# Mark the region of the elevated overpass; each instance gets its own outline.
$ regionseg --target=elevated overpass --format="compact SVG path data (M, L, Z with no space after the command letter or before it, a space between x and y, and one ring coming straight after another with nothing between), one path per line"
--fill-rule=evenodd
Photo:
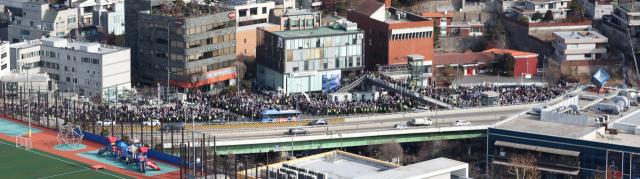
M382 87L390 91L397 93L402 93L402 95L410 98L416 100L427 103L432 103L444 108L451 109L461 109L459 108L454 106L436 99L422 95L421 93L411 91L404 88L404 87L393 84L392 84L381 79L369 76L366 76L366 80L365 80L367 83Z

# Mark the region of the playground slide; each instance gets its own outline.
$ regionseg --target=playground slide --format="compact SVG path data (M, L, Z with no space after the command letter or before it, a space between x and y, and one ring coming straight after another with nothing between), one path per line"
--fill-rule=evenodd
M155 162L148 160L147 161L146 165L153 169L158 170L156 171L160 171L161 170L159 166L158 165L157 166Z
M98 155L102 155L102 154L107 152L108 149L105 147L106 148L102 148L98 151Z

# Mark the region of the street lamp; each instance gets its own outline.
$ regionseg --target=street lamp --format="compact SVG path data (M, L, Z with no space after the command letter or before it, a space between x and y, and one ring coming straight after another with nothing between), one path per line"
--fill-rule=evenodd
M70 73L73 74L73 78L71 82L73 83L73 94L74 96L76 95L75 92L76 85L75 87L76 82L76 78L75 74L76 70L74 66L71 71L72 72L66 72L68 76ZM71 105L74 103L71 103L71 98L72 100L71 96L69 100L70 107L71 109ZM75 115L75 113L72 113L74 116L72 116L72 120L74 120ZM73 121L74 123L75 125L75 121Z
M19 62L19 65L23 67L24 68L26 68L27 72L27 90L28 96L27 94L28 106L28 116L29 124L28 135L30 139L31 137L31 115L32 115L30 111L31 108L30 103L30 87L31 85L29 81L29 74L28 70L33 67L33 63L23 62Z
M498 76L497 74L498 78L498 82L497 80L496 86L500 85L499 84L499 77L501 72L504 73L506 73L506 71L498 71Z

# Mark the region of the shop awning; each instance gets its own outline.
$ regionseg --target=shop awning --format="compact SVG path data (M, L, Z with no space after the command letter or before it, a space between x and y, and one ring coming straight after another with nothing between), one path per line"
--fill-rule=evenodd
M547 147L543 147L531 145L513 143L509 142L500 141L496 141L493 145L499 146L515 148L520 149L535 151L543 152L569 156L573 156L578 157L580 153L581 152L566 150L549 148Z
M554 167L543 165L537 165L537 169L541 171L551 172L556 173L562 174L573 175L575 176L578 175L579 171L578 169L567 169L558 167ZM517 165L509 163L509 162L502 160L497 159L493 161L493 164L496 164L506 166L517 166Z

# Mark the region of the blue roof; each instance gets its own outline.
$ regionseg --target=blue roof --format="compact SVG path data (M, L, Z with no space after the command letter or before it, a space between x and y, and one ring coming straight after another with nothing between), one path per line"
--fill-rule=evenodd
M263 109L262 114L273 114L288 113L299 113L299 111L293 110L288 110L280 111L271 109L269 110L264 110Z

